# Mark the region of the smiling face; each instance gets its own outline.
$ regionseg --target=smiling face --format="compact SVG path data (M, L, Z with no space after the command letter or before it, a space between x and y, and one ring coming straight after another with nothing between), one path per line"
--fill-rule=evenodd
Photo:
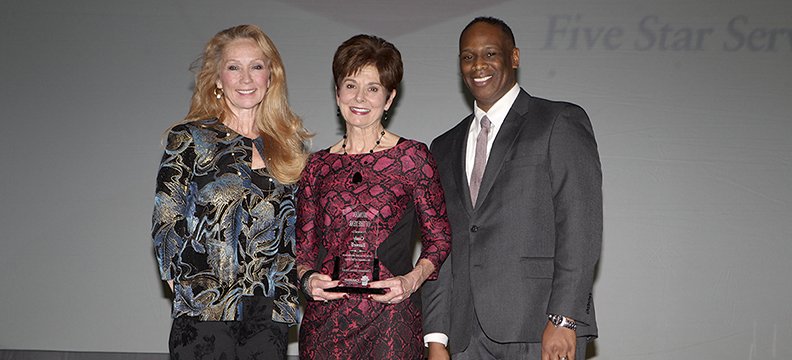
M460 69L463 80L481 109L486 111L507 92L516 84L516 70L519 66L519 51L511 42L505 33L497 26L483 22L478 22L469 27L462 35L460 39Z
M336 99L341 113L348 125L364 128L379 124L381 118L384 111L389 109L396 94L395 89L389 93L380 82L380 77L377 68L371 65L366 65L354 74L343 78L338 85Z
M242 38L232 41L223 49L219 78L216 83L217 88L222 89L226 103L233 113L238 116L245 111L255 111L264 98L269 87L270 79L269 61L254 40Z

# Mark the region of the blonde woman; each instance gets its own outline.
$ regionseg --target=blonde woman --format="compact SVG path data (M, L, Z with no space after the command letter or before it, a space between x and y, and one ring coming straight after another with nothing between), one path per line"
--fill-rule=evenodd
M241 25L218 32L207 44L200 62L190 108L185 120L168 130L167 142L158 173L153 220L152 236L162 279L168 282L174 294L172 317L173 321L169 343L172 359L216 358L241 359L255 358L284 359L286 355L288 326L296 324L297 297L295 259L295 209L296 183L307 159L306 141L309 135L288 105L285 73L281 58L272 41L255 25Z

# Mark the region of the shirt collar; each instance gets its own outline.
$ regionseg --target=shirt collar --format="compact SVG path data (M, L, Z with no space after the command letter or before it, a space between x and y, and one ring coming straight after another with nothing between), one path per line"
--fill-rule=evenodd
M476 128L480 127L480 119L485 115L486 115L494 127L499 128L512 106L520 92L520 87L517 82L513 87L497 101L493 104L491 108L486 112L479 108L477 102L474 102L474 113Z

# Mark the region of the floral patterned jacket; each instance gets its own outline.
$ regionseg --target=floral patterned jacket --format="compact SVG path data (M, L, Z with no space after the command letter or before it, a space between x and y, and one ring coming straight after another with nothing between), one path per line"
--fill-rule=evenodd
M240 320L242 316L241 297L257 295L271 298L273 302L272 320L290 324L296 324L297 295L295 259L295 203L297 186L281 184L263 169L251 169L253 142L258 150L264 148L263 140L244 138L215 119L178 124L170 130L157 177L152 236L162 280L174 280L173 317L194 316L204 321L221 321Z

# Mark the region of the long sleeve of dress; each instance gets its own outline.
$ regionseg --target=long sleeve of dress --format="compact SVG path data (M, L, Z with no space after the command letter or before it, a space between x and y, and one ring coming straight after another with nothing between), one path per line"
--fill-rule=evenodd
M416 155L416 164L418 177L413 194L414 202L422 237L422 250L418 259L428 259L434 266L434 271L427 280L435 280L442 264L451 250L451 233L446 211L444 192L440 180L434 158L425 145L421 144Z
M177 126L170 130L167 139L167 144L159 168L156 183L155 204L152 219L152 236L161 279L170 280L174 278L175 260L187 237L189 216L193 212L188 209L195 204L189 197L189 178L192 170L188 164L194 162L193 140L188 130L182 126Z
M319 213L318 209L315 183L316 177L313 170L313 162L309 161L305 169L298 186L297 203L297 222L296 229L297 235L296 240L297 244L296 251L296 264L310 269L317 269L320 267L319 263L319 240L317 232L318 227L315 222Z

